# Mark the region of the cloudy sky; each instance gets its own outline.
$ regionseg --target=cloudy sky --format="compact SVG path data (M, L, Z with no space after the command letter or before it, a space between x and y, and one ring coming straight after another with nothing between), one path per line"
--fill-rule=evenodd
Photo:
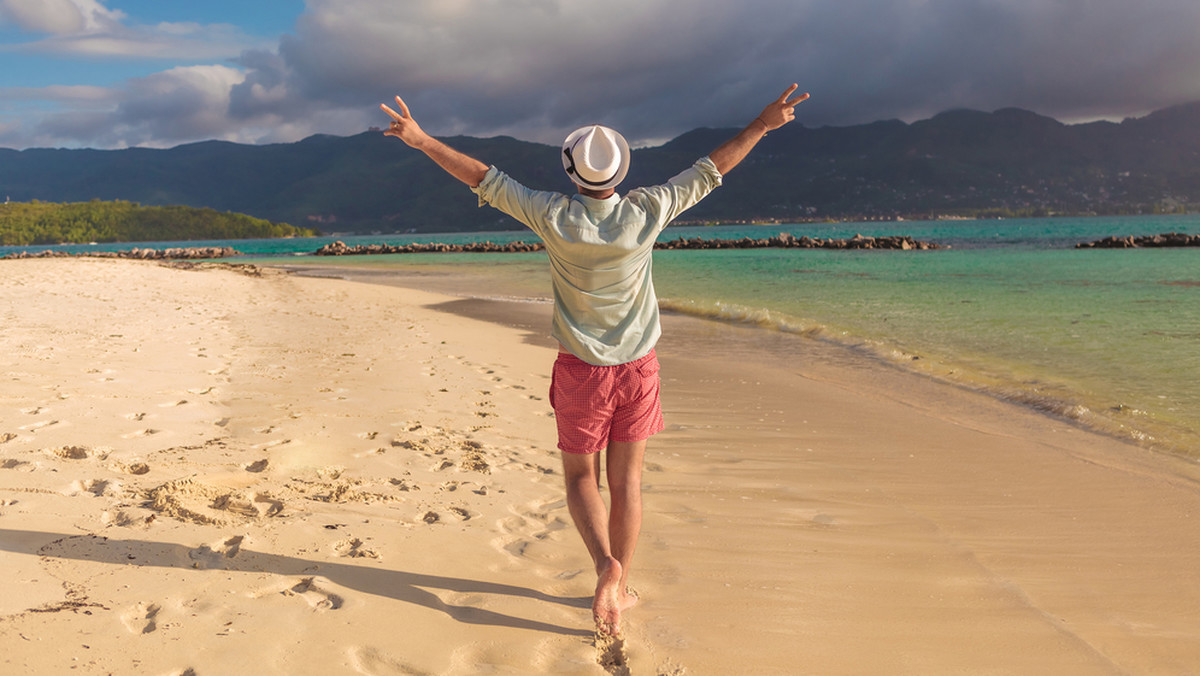
M556 144L578 125L598 121L619 128L636 144L656 143L698 126L736 126L754 117L765 103L794 81L814 97L797 112L805 126L847 125L893 118L914 121L951 108L995 109L1014 105L1070 122L1138 116L1166 106L1200 99L1200 2L1192 0L533 0L0 0L0 147L167 147L208 138L250 143L293 141L314 133L348 135L385 122L376 106L400 92L422 125L435 134L500 135Z

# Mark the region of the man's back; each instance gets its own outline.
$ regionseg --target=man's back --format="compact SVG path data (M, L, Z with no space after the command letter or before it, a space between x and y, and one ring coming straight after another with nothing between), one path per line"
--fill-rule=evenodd
M550 262L555 304L553 335L566 349L583 360L600 366L631 362L650 352L661 334L656 297L651 276L653 246L657 235L675 218L721 184L721 175L706 157L660 186L635 189L623 197L612 195L606 199L531 190L492 167L476 190L482 204L490 204L531 228L544 241Z

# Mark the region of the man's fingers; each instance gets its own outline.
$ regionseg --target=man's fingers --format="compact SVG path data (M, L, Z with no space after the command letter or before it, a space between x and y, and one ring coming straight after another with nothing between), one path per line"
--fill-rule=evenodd
M394 98L402 111L405 118L411 118L411 114L407 106L403 101L399 95Z
M804 93L787 103L789 104L787 105L794 106L808 99L810 95L809 93Z
M797 84L792 84L788 89L784 91L782 95L776 100L781 103L786 101L789 96L798 89L799 85Z
M380 108L392 118L398 121L403 119L403 116L393 110L385 104L380 104Z

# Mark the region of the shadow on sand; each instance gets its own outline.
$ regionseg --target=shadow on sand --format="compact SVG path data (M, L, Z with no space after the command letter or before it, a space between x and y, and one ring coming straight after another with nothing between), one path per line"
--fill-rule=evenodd
M236 546L224 551L214 551L207 547L191 548L171 543L115 539L93 534L73 535L36 531L0 529L0 550L35 556L86 561L132 567L158 567L191 570L201 568L253 573L271 573L286 576L320 576L342 587L439 610L462 623L499 626L583 637L592 637L594 632L515 617L479 608L446 603L425 588L465 593L493 594L526 598L580 608L590 608L591 598L554 596L525 587L482 581L299 558L252 551Z

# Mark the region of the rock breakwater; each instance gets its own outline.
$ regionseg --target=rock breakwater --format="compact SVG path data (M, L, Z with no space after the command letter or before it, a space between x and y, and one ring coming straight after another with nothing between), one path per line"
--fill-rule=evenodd
M136 248L125 251L101 251L76 253L48 250L33 252L18 252L2 257L6 259L53 258L77 257L114 258L148 260L190 260L224 258L242 255L231 247L179 247L163 249L148 249Z
M682 238L656 243L655 248L663 250L776 248L913 250L933 250L943 248L935 243L919 241L907 236L866 237L859 235L846 239L823 239L795 236L788 233L781 233L777 236L766 238L714 239L694 238ZM350 246L340 240L319 248L314 254L320 256L427 253L508 253L541 251L544 247L541 242L528 243L523 241L499 244L488 241L468 244L418 243L399 245L378 244Z
M1090 242L1076 244L1076 249L1091 248L1154 248L1177 247L1195 247L1200 246L1200 235L1189 235L1181 233L1166 233L1156 235L1142 236L1110 237Z

